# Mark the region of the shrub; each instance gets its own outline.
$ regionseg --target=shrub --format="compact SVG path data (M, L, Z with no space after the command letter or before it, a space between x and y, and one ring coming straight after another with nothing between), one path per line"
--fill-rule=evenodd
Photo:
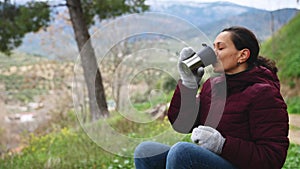
M98 168L109 169L134 169L134 161L132 157L124 157L111 154L103 150L92 141L87 136L82 130L73 130L66 128L62 129L44 136L30 135L29 145L21 154L8 156L0 160L1 168L13 168L15 169L32 168L70 169L68 168L77 169L83 169L81 168L90 169ZM300 166L300 146L292 143L289 148L287 158L285 163L282 169L293 169ZM166 128L165 123L167 123L166 118L161 125L152 125L144 126L143 130L151 131L152 130L158 131ZM183 137L182 141L190 141L190 134ZM112 123L117 125L117 121L122 119L114 119ZM153 131L149 136L154 135ZM126 133L132 136L132 133Z
M168 93L173 92L176 87L177 83L171 76L166 76L164 79L163 84L162 82L162 87L165 92Z
M283 167L283 169L294 169L299 167L300 165L300 145L292 144L290 144L288 152L286 161Z
M288 111L288 112L292 114L300 114L300 97L294 97L287 99L286 103L287 101Z

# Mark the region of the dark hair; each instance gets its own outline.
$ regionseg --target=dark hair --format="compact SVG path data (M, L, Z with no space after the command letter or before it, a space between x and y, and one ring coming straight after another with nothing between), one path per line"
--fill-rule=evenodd
M231 34L231 39L233 42L237 50L241 50L246 48L250 50L250 56L247 62L250 66L251 65L263 66L270 70L274 73L277 73L278 70L274 61L264 57L260 56L259 55L260 47L257 39L253 32L252 32L246 28L237 26L233 26L235 27L231 27L223 29L222 32L230 32Z

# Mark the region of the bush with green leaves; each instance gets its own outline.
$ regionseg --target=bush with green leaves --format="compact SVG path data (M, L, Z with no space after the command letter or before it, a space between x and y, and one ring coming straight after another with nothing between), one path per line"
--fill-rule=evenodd
M29 146L24 149L21 154L13 155L9 155L4 158L0 159L0 166L3 168L13 168L15 169L32 168L70 169L68 168L77 169L83 169L81 168L90 169L98 168L109 169L134 169L134 162L133 157L124 157L115 155L105 151L91 140L82 130L73 130L68 128L64 128L44 136L31 135L29 142ZM300 146L295 144L291 144L288 151L286 162L283 168L286 169L293 169L300 166ZM142 131L153 131L151 130L159 131L166 128L167 120L163 120L163 125L145 125ZM126 122L122 118L118 118L111 121L112 125L116 126L119 124L123 126ZM177 141L185 141L190 142L190 133L182 139ZM123 133L133 136L132 129L128 129ZM135 128L134 124L127 125L128 128ZM156 133L149 133L149 137Z
M118 169L130 169L134 168L133 157L125 157L112 154L104 150L91 140L83 130L79 129L72 129L65 127L60 129L57 129L47 135L39 136L31 134L28 142L28 146L19 154L11 154L6 156L0 160L0 166L3 168L12 168L16 169L31 168L50 168L67 169L72 168L76 169L85 168L100 168L107 169L105 168ZM159 121L145 125L129 121L121 116L114 116L107 119L108 123L118 132L131 137L151 137L170 127L167 120ZM133 151L128 153L133 154ZM145 133L144 131L150 131Z
M288 152L286 161L283 167L283 169L295 169L299 167L300 165L300 145L294 144L290 144Z
M291 97L293 98L289 98L286 100L288 108L288 112L291 114L300 114L300 97Z
M21 154L11 155L6 156L5 158L0 160L0 164L2 168L12 168L16 169L31 168L67 169L72 168L78 169L83 168L118 168L118 166L133 165L131 159L127 159L122 157L115 156L105 151L98 146L92 141L87 136L83 131L75 131L67 128L63 128L58 132L54 132L44 136L39 136L31 135L29 142L29 146L24 149Z

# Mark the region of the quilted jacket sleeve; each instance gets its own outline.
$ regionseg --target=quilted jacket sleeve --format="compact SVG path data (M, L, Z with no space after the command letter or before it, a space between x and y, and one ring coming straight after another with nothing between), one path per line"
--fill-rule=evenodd
M179 81L176 88L172 98L168 112L168 116L170 123L171 121L172 126L177 132L184 133L189 133L194 127L196 122L197 122L199 107L199 102L196 98L197 93L198 89L192 89L188 88L183 85L182 84L181 80L179 80Z
M227 136L226 139L221 156L230 161L241 169L280 169L283 165L285 161L289 144L288 135L288 115L286 109L286 105L283 100L278 89L267 84L258 84L253 87L252 94L253 98L251 98L252 102L251 107L249 107L249 120L251 140L244 140Z

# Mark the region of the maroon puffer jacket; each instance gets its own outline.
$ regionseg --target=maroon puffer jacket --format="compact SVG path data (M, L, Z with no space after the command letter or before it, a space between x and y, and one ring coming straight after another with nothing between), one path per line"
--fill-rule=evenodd
M288 115L286 109L286 105L280 93L280 88L279 81L276 74L263 67L255 67L247 71L225 77L223 76L212 78L204 83L200 95L201 102L199 106L199 95L196 97L197 90L188 89L182 85L180 80L178 84L173 96L168 113L168 117L174 129L184 133L191 132L193 128L199 125L208 125L216 128L226 139L221 156L229 161L237 167L241 169L278 169L282 167L285 161L289 144L288 133Z

